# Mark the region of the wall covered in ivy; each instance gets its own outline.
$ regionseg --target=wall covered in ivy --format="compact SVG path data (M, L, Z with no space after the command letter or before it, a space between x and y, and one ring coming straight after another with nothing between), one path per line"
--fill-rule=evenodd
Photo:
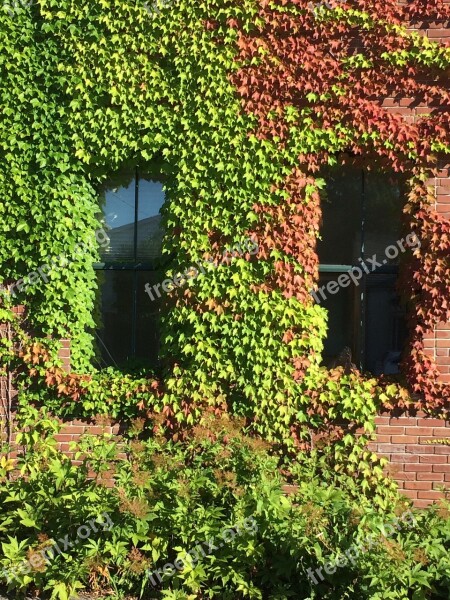
M226 246L253 238L260 252L235 258L230 265L210 270L169 295L164 311L161 361L164 368L153 388L158 390L158 406L173 423L193 423L202 410L230 411L251 421L255 430L275 440L300 440L303 424L320 426L337 418L358 425L371 421L382 403L409 402L398 387L379 388L376 381L353 374L339 377L319 368L326 329L326 313L309 295L319 275L315 243L320 229L320 167L338 162L338 156L372 156L382 166L408 174L410 194L405 211L405 232L414 231L424 242L411 259L407 280L412 351L406 365L412 390L424 394L430 408L446 407L448 396L423 351L423 337L436 323L450 319L450 308L443 300L450 292L449 223L434 212L425 183L432 174L436 157L449 152L449 112L439 109L413 124L383 109L380 98L401 93L440 107L448 105L447 73L450 66L450 50L406 29L410 19L449 17L447 4L415 1L400 9L395 1L353 0L346 2L188 0L145 4L135 0L37 0L31 4L0 8L0 90L3 115L0 124L0 264L3 283L15 282L63 252L73 257L69 266L17 294L15 303L25 303L32 328L38 335L72 339L73 367L79 372L91 372L96 284L93 267L97 257L94 233L99 225L99 190L104 180L126 165L158 165L165 179L165 254L173 257L166 270L171 275L199 260L218 258ZM76 253L76 243L85 242L93 251Z

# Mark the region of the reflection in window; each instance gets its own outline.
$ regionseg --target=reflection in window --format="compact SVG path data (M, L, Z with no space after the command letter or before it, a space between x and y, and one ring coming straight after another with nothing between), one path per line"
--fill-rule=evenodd
M347 287L340 287L336 294L327 294L321 305L327 309L329 326L324 349L324 364L331 365L346 346L350 348L354 362L359 368L368 370L375 374L398 372L398 365L406 333L403 314L396 291L396 283L398 271L398 259L384 261L386 247L396 245L401 236L401 178L377 172L346 167L331 170L325 177L327 182L326 195L322 201L322 218L321 239L317 246L320 263L320 287L331 281L337 281L339 276L349 271L352 266L361 267L361 262L375 255L385 263L372 272L363 274L358 286L353 283Z
M111 243L102 253L102 258L105 262L118 263L135 263L139 261L154 261L160 257L161 253L163 231L162 233L160 209L164 200L163 183L134 178L126 187L115 188L107 191L105 196L104 214L106 229Z
M159 340L158 326L159 320L159 302L149 302L144 290L145 283L156 284L159 280L157 268L161 256L163 233L160 210L165 200L162 182L147 179L135 172L122 177L122 181L110 185L105 189L103 209L105 228L109 238L109 244L101 250L101 263L96 265L100 290L101 326L97 334L102 365L122 366L126 364L141 363L148 366L157 364Z

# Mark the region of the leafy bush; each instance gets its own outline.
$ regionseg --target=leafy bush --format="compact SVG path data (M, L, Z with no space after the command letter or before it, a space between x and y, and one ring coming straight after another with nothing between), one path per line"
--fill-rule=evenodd
M5 446L0 463L0 539L1 545L0 576L5 583L14 568L18 577L10 577L9 590L40 590L64 600L81 588L111 593L116 597L139 593L148 598L185 599L290 598L339 600L343 598L414 600L429 598L432 590L443 598L450 592L448 551L450 543L449 505L445 503L428 511L414 513L417 524L388 534L388 524L408 509L406 500L392 491L390 509L375 508L369 496L358 492L358 483L337 473L331 474L318 451L297 458L290 466L289 480L299 488L294 495L285 496L277 460L268 444L239 433L239 423L211 418L193 430L191 439L175 443L160 436L157 420L150 425L137 419L125 438L114 441L108 436L84 436L73 448L72 460L58 451L54 435L59 425L44 411L29 407L20 414L18 471L12 472ZM325 564L371 534L376 542L331 576L324 571ZM198 556L192 563L182 559L195 548ZM322 569L317 586L307 574Z

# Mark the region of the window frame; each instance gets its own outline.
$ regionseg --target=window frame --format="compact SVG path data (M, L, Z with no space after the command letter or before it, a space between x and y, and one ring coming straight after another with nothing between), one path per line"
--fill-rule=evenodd
M362 276L357 287L352 281L351 287L353 294L352 321L352 360L361 372L365 368L367 356L366 346L367 342L367 330L368 278L378 275L395 275L398 280L399 265L387 264L377 268L368 274L362 269ZM358 205L360 210L359 227L360 240L358 261L365 262L367 258L373 258L367 255L365 245L366 239L367 207L366 168L363 164L359 169L361 180L360 193ZM352 265L344 264L319 263L319 281L323 281L323 276L336 274L336 278L342 274L346 274L355 267L361 268L361 264L356 261ZM399 187L401 196L403 184L399 179ZM345 165L340 165L340 168L345 168Z
M133 232L133 262L105 261L99 261L94 263L94 272L123 271L132 273L131 294L131 337L128 360L139 360L137 353L138 304L138 273L142 272L155 273L161 270L173 258L170 256L164 261L162 255L157 259L149 261L143 261L138 259L138 236L139 214L139 203L140 199L139 184L140 181L151 181L164 183L164 177L161 172L157 175L153 172L149 171L136 165L133 169L123 169L124 176L127 172L133 173L134 185L134 209ZM102 328L96 328L95 333L101 344L111 358L115 365L119 366L106 345L101 335ZM107 180L102 187L103 191L106 193L110 187ZM106 225L104 212L102 214L105 226ZM163 207L167 199L164 198ZM99 288L99 295L101 295L101 288Z

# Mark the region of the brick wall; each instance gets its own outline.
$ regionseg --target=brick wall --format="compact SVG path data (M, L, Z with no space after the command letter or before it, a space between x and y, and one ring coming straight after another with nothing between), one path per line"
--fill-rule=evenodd
M420 413L416 416L409 416L393 417L386 415L377 417L377 439L371 446L372 450L388 458L390 463L388 471L398 483L403 494L412 499L417 507L425 507L441 497L443 492L438 489L444 486L450 490L450 447L442 444L427 444L427 440L439 440L446 439L450 441L450 423L438 419L426 418Z

